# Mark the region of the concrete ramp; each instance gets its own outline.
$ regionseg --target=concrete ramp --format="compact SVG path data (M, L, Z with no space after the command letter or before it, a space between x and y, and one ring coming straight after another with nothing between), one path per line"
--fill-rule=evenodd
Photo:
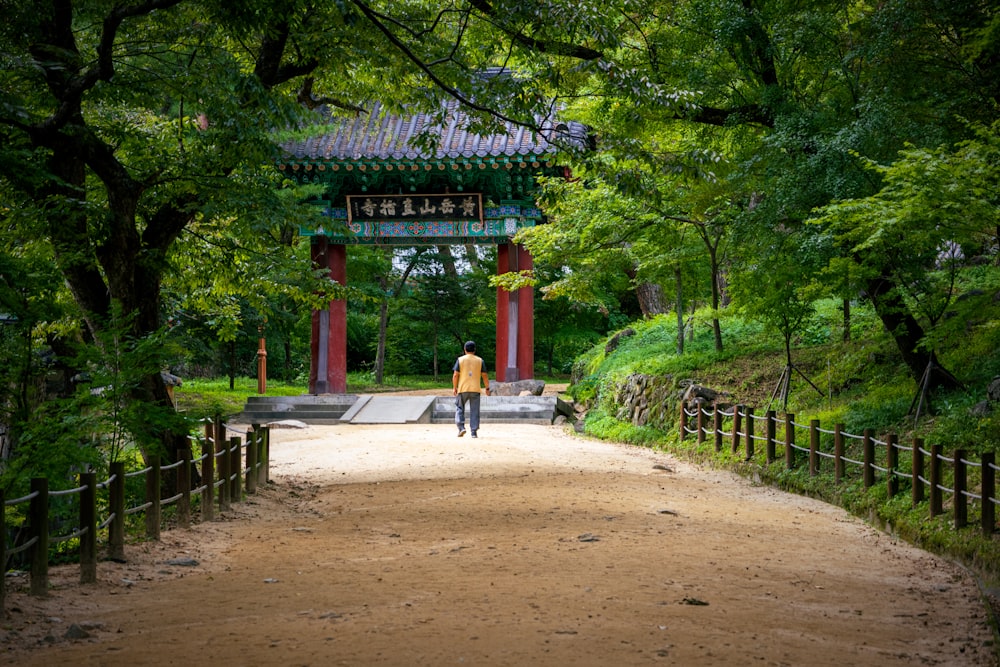
M432 408L436 397L432 396L398 396L360 395L355 403L343 415L340 420L342 423L363 424L388 424L431 423Z

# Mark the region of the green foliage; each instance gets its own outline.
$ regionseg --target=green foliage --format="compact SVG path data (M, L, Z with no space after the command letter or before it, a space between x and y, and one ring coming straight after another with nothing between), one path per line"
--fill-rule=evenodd
M257 395L257 379L252 377L237 377L231 390L228 379L210 378L197 378L185 379L182 386L175 389L175 396L179 410L195 421L220 415L227 419L241 413L249 396ZM300 382L267 381L267 394L279 396L293 396L307 393L307 378Z
M588 414L585 426L585 432L589 435L605 440L652 447L663 441L664 437L663 433L653 428L636 426L616 419L599 411L593 411Z

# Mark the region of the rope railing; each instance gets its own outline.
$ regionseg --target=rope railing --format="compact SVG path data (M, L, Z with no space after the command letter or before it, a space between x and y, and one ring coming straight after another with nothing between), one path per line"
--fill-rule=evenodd
M50 497L55 497L66 496L75 494L79 493L85 489L85 486L80 486L75 488L62 490L52 491L48 492Z
M832 460L834 483L840 483L847 477L860 475L864 488L869 489L881 478L892 498L908 485L914 507L926 502L932 517L943 514L946 508L952 513L956 530L967 526L970 507L978 513L983 534L989 535L996 532L995 506L1000 504L996 491L996 473L999 468L992 452L983 453L980 460L971 460L961 448L946 454L938 444L926 448L921 438L914 438L912 444L898 443L895 433L879 438L868 428L861 434L847 432L840 423L832 429L823 427L819 420L797 421L792 413L779 416L769 409L765 414L755 414L753 407L741 405L728 406L699 404L694 411L682 405L681 440L696 433L699 443L709 437L714 439L716 452L722 452L724 439L729 439L733 456L742 448L741 462L776 464L783 452L785 467L790 470L807 460L809 476L816 476L827 470ZM688 419L694 415L699 419L693 429ZM944 504L945 496L951 497L950 508ZM761 443L765 454L762 458L757 451Z
M36 491L28 494L22 497L4 501L4 505L9 506L24 503L36 498L39 496L39 492Z
M178 526L190 527L191 495L199 499L201 521L212 521L215 517L215 504L220 512L228 510L231 502L239 502L269 478L269 431L257 425L245 432L246 442L234 435L224 447L226 431L238 432L217 419L205 422L205 438L189 438L189 448L180 450L174 462L161 465L157 456L149 456L144 468L126 472L123 462L112 462L107 480L97 482L95 472L80 473L80 485L72 488L49 490L46 478L32 478L30 493L8 500L0 489L0 526L11 527L5 508L29 504L20 525L24 537L15 545L7 545L8 530L0 531L0 566L5 570L10 557L29 558L31 595L47 595L49 550L51 546L79 540L80 583L96 582L96 554L99 535L103 535L110 560L124 561L125 517L145 513L146 538L158 539L162 523L161 508L173 505ZM51 498L66 498L71 502L60 501L57 511L61 517L75 505L78 516L77 528L68 534L55 536L50 534L50 502ZM128 479L144 478L146 498L140 498L135 484L126 485ZM196 458L191 456L190 445L199 444L202 453ZM0 584L0 614L3 613L4 587ZM97 514L97 506L105 509L108 515L101 520ZM192 485L192 473L197 471L201 477ZM162 498L166 485L172 495ZM166 471L170 473L165 485L163 475Z

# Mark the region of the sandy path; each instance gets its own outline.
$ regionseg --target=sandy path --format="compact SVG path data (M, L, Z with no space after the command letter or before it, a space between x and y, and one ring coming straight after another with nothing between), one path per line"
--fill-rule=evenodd
M76 572L54 576L54 594L42 602L15 592L8 601L4 664L33 665L239 664L246 665L646 665L994 665L993 638L975 583L962 569L894 540L835 508L671 459L665 454L577 438L556 427L484 424L480 439L456 438L452 426L336 426L272 432L272 485L218 521L166 533L162 543L131 548L127 565L101 563L98 586L68 584ZM86 639L63 638L72 622L89 628ZM177 557L195 558L194 568L164 564Z

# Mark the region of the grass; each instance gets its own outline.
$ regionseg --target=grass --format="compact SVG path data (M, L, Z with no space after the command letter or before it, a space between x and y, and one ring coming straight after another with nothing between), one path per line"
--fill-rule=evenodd
M638 427L615 418L617 388L633 373L672 378L676 387L685 379L731 394L730 402L753 407L759 416L768 408L783 412L781 401L771 399L786 360L778 337L730 316L722 323L726 349L720 354L711 349L711 331L703 315L702 322L681 356L676 354L669 343L674 324L665 318L632 325L635 333L607 355L603 342L580 357L576 366L578 379L568 393L591 406L585 430L596 437L663 449L687 459L734 471L757 481L840 505L853 513L925 549L963 561L989 583L1000 582L1000 535L984 536L980 530L977 503L970 504L968 528L954 529L947 498L944 513L931 519L927 502L911 507L908 481L901 480L899 494L890 499L883 477L867 490L855 475L837 483L827 462L822 473L812 477L802 460L795 469L786 471L782 460L768 465L759 449L752 459L731 453L728 436L721 452L715 452L710 439L699 446L692 437L680 442L678 434L679 409L669 411L661 421ZM982 307L981 323L971 323L962 336L937 349L942 360L967 386L963 389L933 394L933 411L917 420L909 413L917 388L893 345L871 313L861 306L854 311L853 339L845 342L834 310L797 340L792 353L795 366L788 408L800 425L818 418L825 430L842 423L844 432L859 434L870 428L877 439L896 432L901 444L909 444L914 436L925 438L926 446L943 445L945 457L961 447L975 460L980 453L1000 451L1000 409L985 417L973 416L972 407L986 397L986 384L1000 372L1000 359L995 351L1000 343L1000 328L991 324L1000 318L1000 307L995 300ZM970 472L970 491L978 490L978 473ZM884 451L878 449L876 465L886 466ZM900 470L908 470L909 456L900 456ZM861 452L850 449L847 458L861 459ZM808 438L797 441L800 446L808 446ZM952 483L948 471L942 485Z

